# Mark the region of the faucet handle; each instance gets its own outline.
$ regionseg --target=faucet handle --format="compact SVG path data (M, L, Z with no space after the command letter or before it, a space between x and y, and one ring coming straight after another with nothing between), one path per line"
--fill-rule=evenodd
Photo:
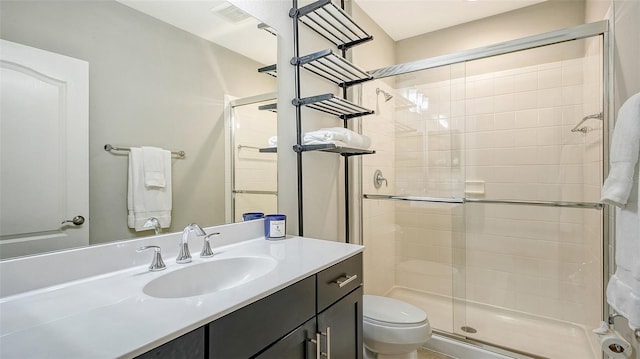
M217 232L205 235L204 240L202 251L201 250L200 257L203 258L212 257L214 254L211 248L210 243L210 237L216 236L221 234L218 232Z
M136 249L136 252L141 252L150 249L154 249L154 255L152 261L152 262L148 269L151 271L160 271L166 269L166 266L163 261L161 255L161 248L158 246L144 246Z

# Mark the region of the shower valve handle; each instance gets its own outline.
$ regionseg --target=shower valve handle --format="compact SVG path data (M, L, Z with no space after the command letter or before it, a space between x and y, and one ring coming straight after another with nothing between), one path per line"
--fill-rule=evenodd
M374 186L377 190L378 189L382 186L383 181L385 183L385 187L388 187L388 183L387 179L383 176L381 170L380 171L379 169L374 172Z

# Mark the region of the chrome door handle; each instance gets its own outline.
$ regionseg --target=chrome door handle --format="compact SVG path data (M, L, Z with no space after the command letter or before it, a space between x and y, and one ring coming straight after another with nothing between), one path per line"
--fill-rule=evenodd
M77 226L84 224L85 220L84 216L78 215L73 218L74 219L69 220L65 220L61 222L61 224L70 223L71 223Z
M337 284L341 288L345 286L358 278L358 276L354 274L355 275L345 275L345 276L338 279L333 283Z
M326 332L327 333L317 332L316 334L316 338L314 339L308 339L310 342L316 345L316 359L320 359L323 357L330 359L330 327L327 327ZM324 336L328 339L326 339L327 351L322 353L321 348L321 337Z

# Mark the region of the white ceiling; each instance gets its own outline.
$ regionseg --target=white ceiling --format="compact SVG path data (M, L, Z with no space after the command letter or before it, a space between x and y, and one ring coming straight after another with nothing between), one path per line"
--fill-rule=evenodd
M261 30L255 30L259 21L245 14L224 0L116 0L123 4L255 60L265 65L270 65L276 62L277 38ZM353 0L395 41L513 10L547 0L372 0Z
M250 58L264 65L270 65L276 63L277 53L277 37L263 30L258 30L257 25L261 22L241 11L226 1L220 0L116 0L121 3L191 33Z

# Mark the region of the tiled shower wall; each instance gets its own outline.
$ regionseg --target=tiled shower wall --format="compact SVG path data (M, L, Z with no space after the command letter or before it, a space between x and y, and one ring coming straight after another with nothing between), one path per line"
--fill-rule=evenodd
M581 56L565 56L560 60L496 70L497 58L432 70L399 80L395 103L395 181L391 182L396 194L438 197L458 197L536 201L555 201L598 202L602 172L602 121L590 120L584 124L592 128L587 134L570 131L584 116L600 112L602 107L600 48L598 40L585 40L578 48ZM383 203L376 200L376 206L395 207L395 284L448 296L465 296L469 300L592 326L597 324L601 316L601 214L599 210L467 203L461 213L460 205L405 202ZM424 96L420 108L405 99L415 89ZM364 177L368 176L377 159L373 156L365 160ZM364 239L369 251L378 252L377 247ZM364 134L376 125L365 121ZM365 217L368 207L374 201L365 201ZM371 218L369 223L382 223Z

